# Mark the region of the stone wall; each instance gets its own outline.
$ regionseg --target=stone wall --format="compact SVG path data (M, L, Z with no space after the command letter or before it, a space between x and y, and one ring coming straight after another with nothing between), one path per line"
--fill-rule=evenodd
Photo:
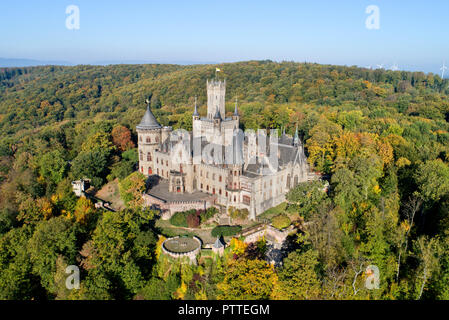
M198 254L201 250L202 243L200 239L194 235L193 239L198 243L198 247L192 251L188 252L180 253L170 251L166 249L164 245L166 241L181 238L178 236L175 237L166 239L162 244L161 248L163 253L173 258L177 259L181 259L185 257L189 259L191 263L195 263L196 262L196 258Z

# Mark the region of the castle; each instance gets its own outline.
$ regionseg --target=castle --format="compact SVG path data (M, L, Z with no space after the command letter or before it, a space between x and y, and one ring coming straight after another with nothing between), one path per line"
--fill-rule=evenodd
M144 195L145 204L161 210L164 218L169 218L174 212L195 209L205 209L211 206L221 208L224 213L230 207L249 210L249 219L254 219L264 211L285 201L285 194L300 182L311 180L315 178L307 163L302 143L299 138L297 128L293 138L283 132L279 138L275 130L268 139L264 131L244 133L239 128L240 117L236 100L234 112L230 117L226 117L225 106L226 80L207 80L207 117L201 117L198 112L196 98L192 122L192 132L181 130L173 131L171 127L162 127L157 121L150 108L150 101L147 99L147 109L141 121L136 127L138 137L139 171L150 178L150 188Z

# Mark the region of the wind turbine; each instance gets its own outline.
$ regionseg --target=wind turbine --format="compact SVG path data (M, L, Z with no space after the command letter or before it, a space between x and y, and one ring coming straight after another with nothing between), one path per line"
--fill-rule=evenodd
M445 62L443 62L443 64L441 68L440 69L442 72L441 77L443 80L444 76L445 70L449 67L445 66Z

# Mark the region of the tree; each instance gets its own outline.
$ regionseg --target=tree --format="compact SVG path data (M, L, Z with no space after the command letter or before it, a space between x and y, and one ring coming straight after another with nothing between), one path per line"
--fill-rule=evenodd
M444 163L440 158L435 160L430 160L420 165L419 166L417 172L416 170L415 178L419 187L419 190L424 199L431 201L437 201L444 197L449 196L449 166Z
M72 172L75 179L86 178L91 178L92 183L95 187L99 188L103 182L105 177L107 168L108 160L107 154L102 151L104 150L94 150L80 153L72 162Z
M289 254L287 258L284 259L282 267L278 273L279 281L276 292L274 294L277 299L293 300L316 299L319 297L321 284L316 271L318 263L317 252L313 250L309 250L304 252L296 251Z
M327 197L327 195L324 189L324 182L317 180L316 181L299 183L296 187L292 189L287 193L286 198L288 202L294 205L298 208L301 216L308 218L317 210L317 206Z
M126 206L137 209L137 208L141 207L143 203L143 199L142 195L146 188L145 177L142 173L136 171L123 180L119 183L119 187L120 195Z
M423 294L424 289L429 281L432 277L438 267L439 259L439 252L440 250L438 240L434 238L430 238L430 239L425 236L421 236L416 240L414 242L414 248L419 262L419 266L418 271L416 276L417 286L417 300L420 300Z
M131 138L131 131L127 128L121 125L118 125L113 128L111 132L112 140L113 143L121 152L126 151L135 147L134 143Z
M118 212L104 212L93 233L92 242L84 244L82 252L83 257L81 264L89 274L88 281L84 280L81 285L85 287L88 295L107 297L109 295L116 299L131 298L144 286L145 281L149 279L154 261L154 250L157 241L152 227L155 212L141 209L135 210L126 209ZM99 279L95 278L99 273L103 275ZM89 290L95 291L89 294Z
M267 262L255 259L256 260L250 260L242 259L240 260L232 260L227 266L223 281L218 284L217 287L220 292L218 298L225 300L249 300L268 299L271 295L274 286L276 285L277 277L272 266L270 266Z
M54 184L58 184L65 176L67 172L67 162L64 158L61 151L57 149L44 154L43 154L39 162L39 174L43 177L47 179Z
M68 264L74 264L77 251L75 229L71 222L67 218L60 216L49 220L39 222L33 235L29 241L28 245L30 258L33 265L32 269L34 273L40 277L41 284L46 290L52 294L56 294L56 289L54 279L55 276L58 256L62 255Z

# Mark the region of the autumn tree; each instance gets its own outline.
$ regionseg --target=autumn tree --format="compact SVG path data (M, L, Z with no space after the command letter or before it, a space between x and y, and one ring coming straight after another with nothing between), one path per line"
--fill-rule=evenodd
M273 288L276 284L277 280L277 276L272 266L270 266L267 262L255 259L255 260L242 259L240 260L232 260L227 266L223 281L218 284L217 287L220 292L218 298L225 300L247 300L268 299L271 295Z
M135 147L134 143L131 138L131 131L127 128L126 127L121 125L118 125L113 128L111 132L112 140L113 143L121 152L126 151Z

